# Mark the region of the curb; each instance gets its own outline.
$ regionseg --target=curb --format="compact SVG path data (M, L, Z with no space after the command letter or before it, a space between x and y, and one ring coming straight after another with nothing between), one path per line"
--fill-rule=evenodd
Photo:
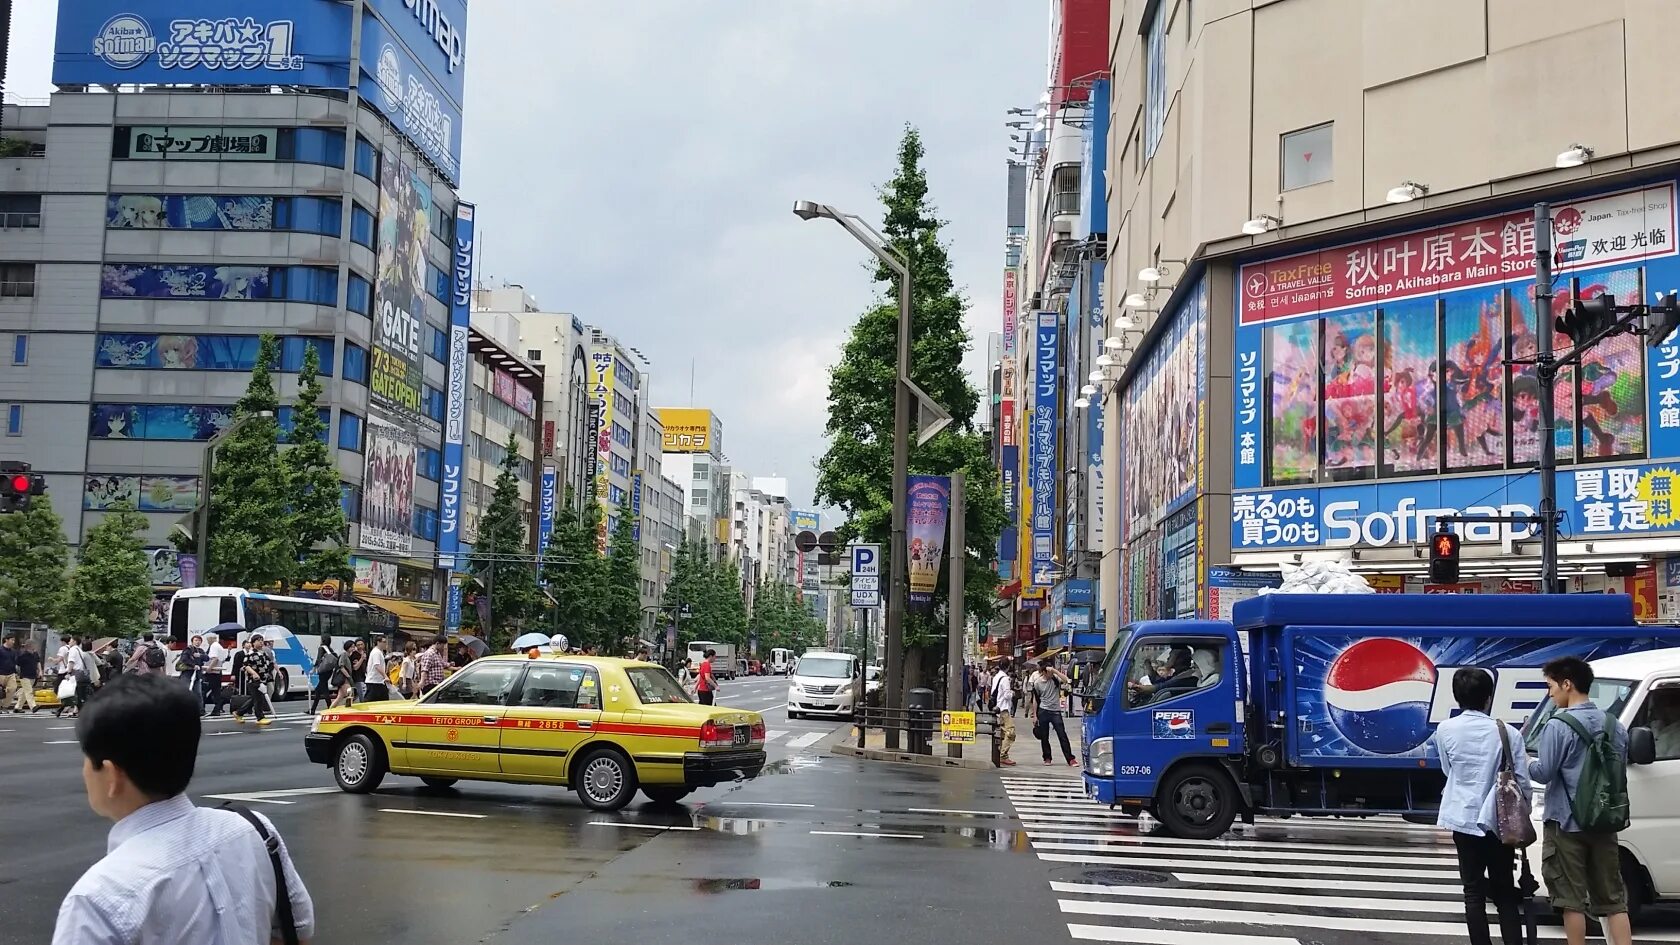
M869 760L902 763L929 767L952 768L964 768L974 770L998 770L988 758L952 758L940 755L926 755L882 749L866 748L861 749L849 744L834 744L831 749L832 754Z

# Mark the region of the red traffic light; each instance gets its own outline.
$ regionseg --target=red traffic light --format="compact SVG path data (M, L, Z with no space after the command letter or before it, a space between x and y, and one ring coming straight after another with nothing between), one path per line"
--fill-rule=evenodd
M1434 555L1442 557L1448 557L1454 555L1459 549L1459 539L1455 534L1444 533L1434 536Z
M10 477L10 486L12 493L20 495L29 495L31 488L31 477L27 475L14 475Z
M1459 561L1460 537L1454 532L1439 532L1431 537L1430 558L1430 578L1435 583L1457 583L1459 576Z

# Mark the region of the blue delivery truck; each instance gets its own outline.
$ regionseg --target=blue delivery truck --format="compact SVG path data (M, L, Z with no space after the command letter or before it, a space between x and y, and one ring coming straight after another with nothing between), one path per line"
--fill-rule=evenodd
M1540 667L1555 656L1574 655L1590 659L1680 644L1680 629L1636 625L1630 596L1621 595L1277 595L1238 602L1231 622L1187 620L1140 622L1123 629L1090 685L1084 690L1085 789L1089 797L1129 812L1149 811L1172 835L1204 839L1222 835L1238 816L1251 823L1255 815L1361 816L1391 814L1433 821L1444 781L1431 740L1434 726L1456 712L1450 681L1456 668L1477 665L1495 673L1494 716L1523 724L1546 696Z

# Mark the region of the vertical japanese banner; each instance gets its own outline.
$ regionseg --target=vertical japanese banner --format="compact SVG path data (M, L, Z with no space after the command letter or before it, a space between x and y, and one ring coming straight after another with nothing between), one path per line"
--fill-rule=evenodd
M1104 492L1108 485L1103 467L1102 454L1107 419L1103 397L1101 392L1090 399L1086 412L1085 460L1086 476L1085 548L1099 554L1104 552L1105 526L1103 511ZM1096 260L1091 263L1086 313L1091 349L1094 358L1106 353L1106 318L1104 312L1103 284L1106 261Z
M1000 477L1006 525L1000 532L997 569L1001 581L1008 582L1015 578L1019 556L1020 458L1017 428L1018 369L1017 274L1013 268L1005 268L1003 275L1003 309L1000 375L999 434L999 455Z
M1208 443L1208 366L1207 353L1211 341L1208 322L1206 280L1198 283L1187 304L1191 311L1191 332L1195 342L1196 437L1194 459L1197 499L1195 577L1195 616L1207 619L1208 608L1207 593L1208 560L1207 545L1209 523L1208 472L1207 465Z
M1031 526L1031 558L1032 586L1048 587L1055 583L1055 515L1058 502L1058 478L1057 459L1059 420L1059 381L1058 374L1060 350L1059 315L1055 312L1040 312L1037 316L1034 337L1033 366L1033 413L1030 434L1030 460L1029 479L1032 490Z
M546 466L542 469L539 499L539 510L537 552L538 567L540 568L553 531L557 502L558 472L555 467Z
M641 539L643 471L637 470L632 478L631 501L631 510L633 526L633 539L639 544Z
M922 610L931 607L943 558L950 497L950 481L948 477L912 475L908 479L907 489L909 560L909 604Z
M459 203L456 214L456 238L451 306L446 411L442 446L439 512L438 566L445 570L455 570L459 551L467 400L470 369L468 342L475 256L475 204Z

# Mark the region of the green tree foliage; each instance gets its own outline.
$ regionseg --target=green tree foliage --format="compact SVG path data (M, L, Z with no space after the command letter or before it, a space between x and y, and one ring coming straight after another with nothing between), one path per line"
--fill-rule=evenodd
M317 411L322 389L319 379L319 358L315 346L308 345L298 380L298 392L293 409L294 425L289 438L289 447L282 456L290 515L290 533L297 550L297 564L291 579L293 584L316 583L336 579L348 587L355 577L344 542L349 528L342 506L339 473L326 440L327 425Z
M629 640L637 638L640 624L641 548L635 537L635 522L628 496L618 507L616 520L610 536L604 571L604 580L600 589L602 600L600 651L606 655L622 655Z
M141 541L148 522L128 503L119 503L106 512L103 519L86 533L80 552L80 559L71 581L68 606L69 622L77 631L94 636L132 636L147 629L153 592L148 561Z
M701 640L745 645L748 623L738 567L731 562L715 562L706 557L703 551L685 538L673 562L673 574L663 602L667 615L676 615L679 632L679 647L685 647L691 641ZM688 615L680 615L685 608Z
M783 647L798 650L820 645L826 642L826 629L809 612L797 588L781 582L767 581L761 583L755 594L752 615L752 629L757 637L759 654L766 654L771 647Z
M279 344L274 335L264 334L247 390L234 409L234 422L240 426L218 449L209 500L208 562L203 564L206 584L259 588L279 586L290 577L295 562L297 545L293 538L285 467L278 459L278 419L279 404L270 371L279 361Z
M707 592L707 605L714 615L715 633L712 640L743 646L747 643L748 619L743 592L743 583L739 564L732 560L712 564L710 570Z
M562 633L575 645L596 644L598 628L603 624L601 615L604 560L598 550L597 531L601 518L601 505L595 498L593 483L580 507L573 492L569 489L556 521L542 567L542 577L554 602L548 613L550 632Z
M953 424L922 447L911 447L910 473L946 475L957 469L967 470L967 561L964 605L967 614L985 621L996 611L995 545L1004 523L1000 489L986 439L974 425L981 397L963 370L963 357L971 342L963 323L967 303L952 282L949 259L922 165L924 147L915 129L907 128L898 150L898 169L881 192L885 210L883 231L892 246L908 260L912 278L912 379L955 418ZM831 445L818 464L817 500L844 509L848 522L839 530L844 540L859 539L889 547L892 487L893 409L897 347L897 276L882 264L874 276L883 285L884 299L860 316L831 375L827 430ZM942 663L948 571L943 567L933 609L908 615L905 628L906 648L926 647L929 666ZM883 567L903 568L904 563L888 560Z
M62 618L68 580L68 547L61 520L49 499L36 496L24 512L0 515L0 619L55 624Z
M539 612L540 593L536 581L536 570L526 540L526 523L516 471L519 456L517 439L510 435L505 459L495 482L492 498L481 520L470 568L478 593L489 591L492 633L487 640L493 652L505 651L527 621Z

